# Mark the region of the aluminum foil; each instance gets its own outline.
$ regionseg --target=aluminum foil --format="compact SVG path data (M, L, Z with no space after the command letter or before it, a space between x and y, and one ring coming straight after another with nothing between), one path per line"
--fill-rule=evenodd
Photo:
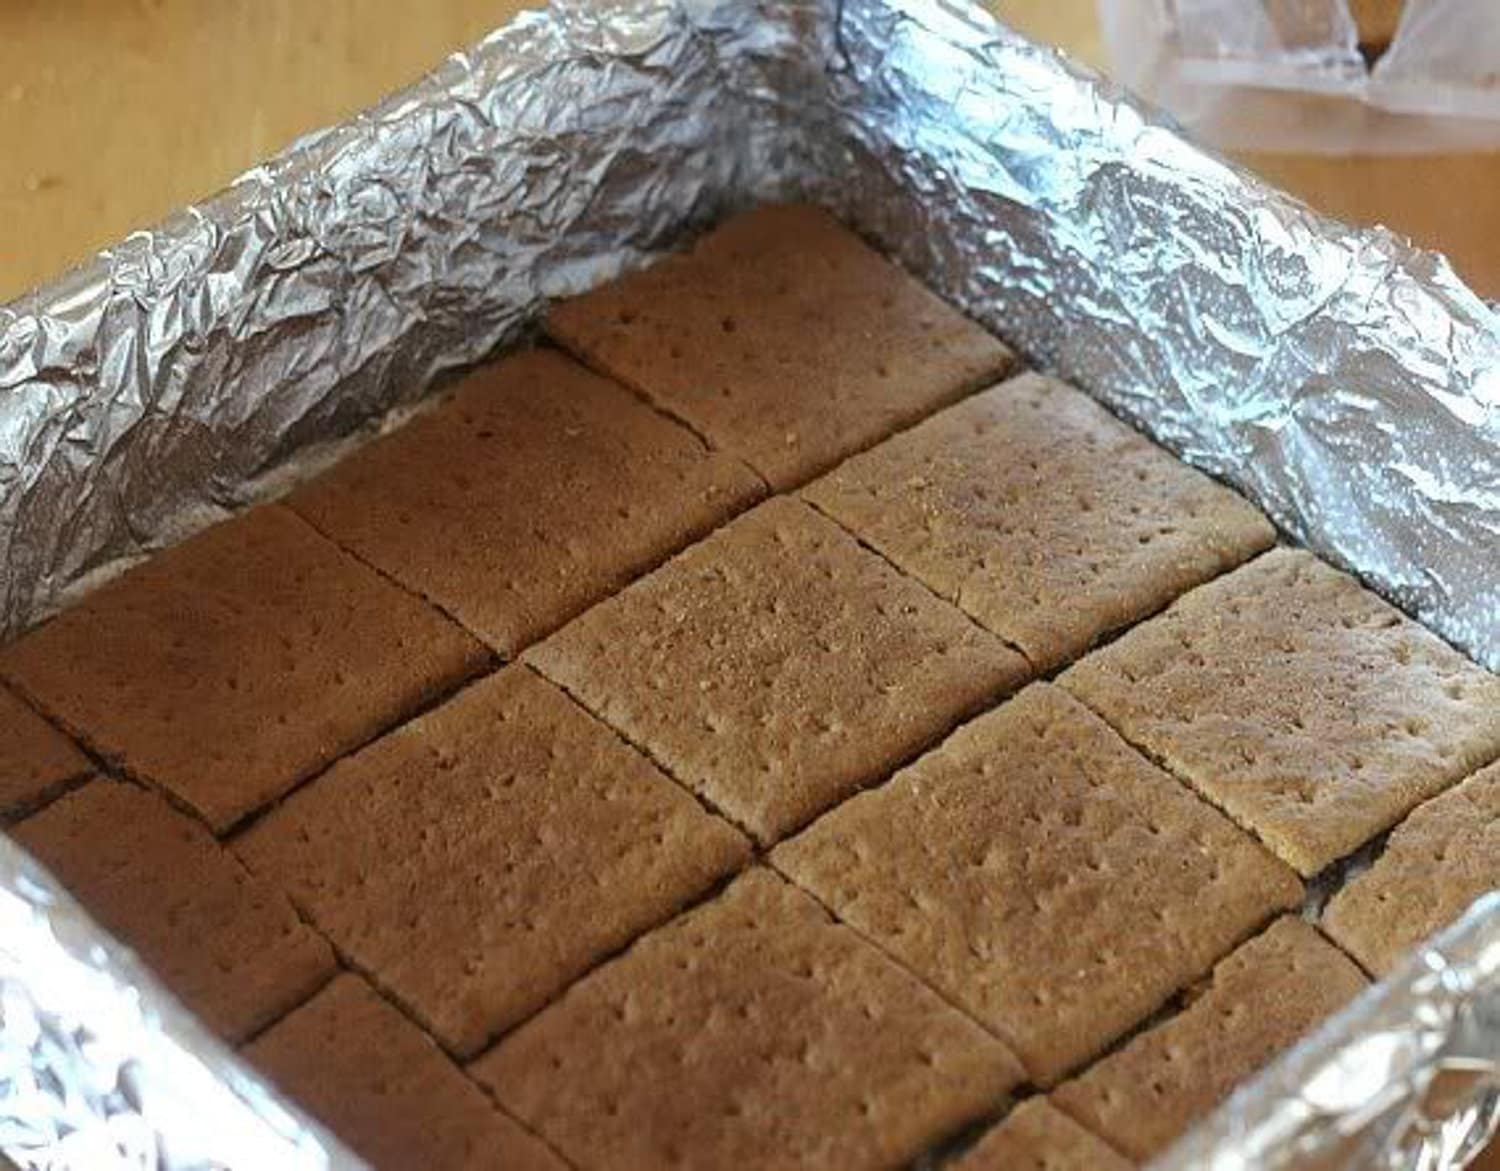
M1349 231L1188 144L1165 120L955 0L572 0L523 18L358 119L305 141L225 191L0 311L0 637L23 630L80 585L287 481L280 469L411 404L442 376L524 336L547 299L603 281L743 203L799 195L827 203L1042 366L1077 382L1180 453L1241 487L1297 538L1347 567L1493 669L1500 659L1500 322L1445 265L1384 232ZM0 1094L0 1136L86 1133L98 1144L124 1126L157 1136L197 1132L195 1081L167 1057L195 1058L243 1101L247 1074L190 1028L130 963L0 858L0 903L32 929L14 936L0 1023L0 1069L29 1069L47 1093ZM1475 966L1500 937L1500 909L1474 921L1475 949L1439 952L1467 1010L1442 1015L1434 986L1407 972L1388 988L1385 1034L1395 1045L1470 1028L1471 1053L1500 1050L1493 991ZM50 1005L52 1035L87 1040L123 1013L116 1067L148 1072L155 1093L104 1095L68 1047L48 1048L12 1002ZM1306 1105L1301 1082L1241 1094L1217 1139L1254 1144ZM1445 1166L1436 1139L1391 1166ZM115 1007L63 975L110 980ZM1390 1094L1410 1095L1419 1082L1390 1066ZM1364 1125L1335 1107L1308 1126ZM1452 1111L1472 1121L1485 1103L1470 1093ZM1368 1023L1354 1018L1341 1036L1356 1045Z
M126 951L110 941L40 867L8 840L0 836L0 1166L7 1156L22 1171L179 1168L186 1169L284 1169L288 1171L350 1171L365 1167L315 1123L282 1102L183 1010Z
M1481 1151L1500 1117L1500 942L1491 926L1500 906L1500 891L1478 902L1467 915L1415 953L1391 979L1370 990L1301 1045L1268 1067L1254 1083L1240 1089L1214 1117L1157 1161L1154 1171L1271 1171L1295 1167L1404 1168L1430 1169L1460 1166Z

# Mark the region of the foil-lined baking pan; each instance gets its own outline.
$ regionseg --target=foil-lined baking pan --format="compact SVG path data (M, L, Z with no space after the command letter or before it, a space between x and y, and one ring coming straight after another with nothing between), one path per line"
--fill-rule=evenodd
M958 0L556 0L451 59L416 86L249 173L224 193L118 245L56 283L0 309L0 637L13 636L121 565L287 483L288 476L422 396L442 376L526 336L544 304L637 265L733 208L769 198L811 198L828 205L1043 368L1075 381L1188 459L1238 486L1299 540L1346 567L1492 669L1500 668L1500 321L1443 262L1382 231L1356 231L1326 219L1189 143L1165 119ZM0 998L0 1148L22 1167L100 1167L115 1135L130 1134L117 1166L350 1166L350 1157L222 1050L10 844L0 855ZM1314 1150L1326 1166L1448 1167L1495 1125L1500 1074L1500 907L1491 902L1228 1103L1163 1166L1279 1166ZM1441 1101L1427 1092L1455 1054L1467 1078ZM1331 1069L1359 1072L1369 1094L1329 1092ZM1341 1054L1379 1052L1385 1059L1340 1066Z

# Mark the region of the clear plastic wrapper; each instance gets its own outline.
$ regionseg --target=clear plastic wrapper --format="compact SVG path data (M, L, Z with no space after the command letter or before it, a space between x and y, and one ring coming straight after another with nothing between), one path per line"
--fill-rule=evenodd
M1186 142L1169 122L953 0L572 0L523 18L358 119L311 138L217 197L125 242L60 282L0 309L0 634L15 634L102 574L286 482L285 468L409 405L438 378L524 336L547 300L610 278L735 207L774 197L808 197L832 206L940 291L1017 345L1033 363L1074 380L1187 458L1238 485L1298 539L1346 566L1493 669L1500 653L1500 323L1442 262L1383 232L1357 232L1323 218ZM0 1019L0 1063L30 1069L56 1092L0 1096L0 1134L93 1133L133 1126L159 1138L195 1125L196 1098L154 1041L159 1036L234 1088L256 1083L181 1021L116 950L92 945L47 959L23 936L5 973L20 996L34 978L67 990L54 965L90 963L140 1001L127 1057L160 1093L102 1098L63 1053L40 1056L24 1013ZM1245 1139L1263 1118L1303 1109L1303 1087L1276 1085L1235 1100L1243 1125L1215 1133ZM1427 1029L1436 1002L1427 984L1392 984L1386 1035ZM0 867L0 895L50 925L59 905ZM1475 1039L1500 1048L1492 986L1472 984ZM1492 908L1472 925L1481 950L1449 956L1454 979L1500 938L1500 913ZM1470 1092L1452 1107L1475 1120L1494 1103ZM1315 1126L1362 1125L1332 1109ZM61 1002L55 1032L72 1029Z
M1195 135L1232 149L1354 154L1397 154L1500 149L1500 14L1492 0L1407 0L1391 46L1370 67L1361 52L1358 29L1345 0L1177 0L1169 6L1154 0L1101 0L1100 10L1115 75L1172 111Z

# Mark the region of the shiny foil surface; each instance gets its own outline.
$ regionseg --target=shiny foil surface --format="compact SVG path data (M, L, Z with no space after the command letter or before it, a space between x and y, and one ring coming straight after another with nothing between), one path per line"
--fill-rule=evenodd
M315 1123L282 1102L156 984L130 953L108 939L54 881L10 841L0 836L0 1167L6 1157L23 1170L264 1168L291 1171L353 1171L364 1166Z
M1411 957L1390 979L1371 989L1240 1091L1210 1120L1155 1162L1155 1171L1277 1171L1302 1167L1436 1169L1461 1166L1482 1150L1500 1111L1500 941L1493 929L1500 893L1495 891Z
M0 311L0 639L23 629L122 564L287 483L311 451L346 441L423 395L444 374L525 337L548 298L570 294L641 263L732 209L770 197L822 200L1022 351L1032 363L1077 382L1191 461L1236 484L1295 536L1374 586L1492 669L1500 668L1500 322L1438 259L1382 232L1354 231L1320 216L1191 145L1160 117L956 0L553 0L348 124L309 138L231 188ZM15 857L0 851L0 1149L27 1167L339 1166L333 1154ZM1360 1154L1389 1149L1384 1166L1449 1166L1448 1155L1494 1117L1500 995L1484 966L1500 947L1500 907L1490 906L1466 926L1472 943L1432 951L1443 977L1415 967L1383 987L1380 1016L1348 1015L1314 1045L1372 1046L1411 1060L1361 1063L1357 1071L1392 1108L1417 1101L1446 1053L1462 1052L1474 1077L1448 1102L1454 1122L1420 1134L1390 1126L1365 1100L1269 1074L1190 1140L1207 1160L1355 1134ZM251 1146L206 1154L179 1136L202 1135L204 1094L248 1104L243 1133L289 1144L307 1162L255 1160ZM48 1134L95 1154L128 1132L140 1159L23 1161Z

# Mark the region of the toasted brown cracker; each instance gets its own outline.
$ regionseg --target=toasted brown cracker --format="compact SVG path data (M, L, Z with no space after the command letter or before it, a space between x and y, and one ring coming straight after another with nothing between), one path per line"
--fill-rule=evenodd
M1025 375L963 402L841 466L804 490L804 496L921 581L1022 650L1043 671L1078 656L1102 636L1158 610L1178 595L1270 546L1275 530L1252 506L1121 423L1086 395L1050 378Z
M857 1168L898 1166L975 1114L998 1104L1022 1073L1006 1048L824 913L809 898L759 868L736 881L724 895L641 940L627 954L596 971L474 1065L471 1071L510 1109L579 1166L626 1169L669 1167Z
M0 653L0 672L94 749L175 794L221 832L487 664L488 652L442 616L346 555L281 506L264 506L209 530L134 569Z
M692 798L560 692L525 668L515 665L341 763L252 828L236 846L258 872L276 876L335 945L395 996L453 1052L468 1056L497 1034L542 1006L591 965L667 917L746 859L750 846L736 830L703 811Z
M1391 970L1405 953L1455 919L1478 897L1500 887L1500 767L1498 763L1418 808L1393 832L1384 852L1369 872L1358 877L1332 900L1322 922L1328 934L1370 970L1381 975Z
M763 841L772 841L886 772L988 700L1015 687L1026 675L1022 658L798 501L778 497L747 514L528 652L527 659Z
M13 828L12 835L61 881L105 929L135 950L163 982L206 1025L232 1043L273 1021L316 989L335 969L331 948L300 921L288 900L271 882L253 877L195 821L171 808L163 799L132 785L96 779Z
M1302 888L1292 873L1219 815L1124 744L1105 724L1056 687L1040 684L962 729L880 789L857 796L772 853L772 863L855 928L1007 1040L1022 1057L1033 1080L1047 1086L1155 1010L1275 911L1298 903Z
M91 766L87 758L71 741L0 685L0 822L47 801L68 784L87 775Z
M434 602L508 657L757 499L764 492L753 474L730 457L708 452L694 435L640 402L633 394L553 351L540 350L505 359L471 373L452 401L354 454L290 498L291 506L343 546Z
M1134 1165L1042 1098L1033 1098L1020 1105L974 1147L952 1165L952 1171L1128 1171Z
M564 1171L565 1163L503 1113L419 1030L355 976L346 973L244 1050L248 1059L339 1136L355 1152L377 1167L461 1171Z
M1144 1161L1154 1156L1227 1097L1231 1091L1358 994L1367 982L1352 962L1304 922L1286 916L1217 965L1209 987L1180 1014L1143 1034L1052 1095L1053 1103L1131 1158Z
M821 211L804 206L775 206L737 216L707 236L693 250L553 308L546 324L551 337L684 419L716 445L747 460L779 490L794 485L959 397L1000 377L1014 361L1008 348L948 306Z
M1344 575L1305 552L1282 549L1186 596L1167 612L1072 668L1060 680L1132 740L1165 763L1304 874L1311 875L1383 831L1416 806L1500 754L1500 682Z

